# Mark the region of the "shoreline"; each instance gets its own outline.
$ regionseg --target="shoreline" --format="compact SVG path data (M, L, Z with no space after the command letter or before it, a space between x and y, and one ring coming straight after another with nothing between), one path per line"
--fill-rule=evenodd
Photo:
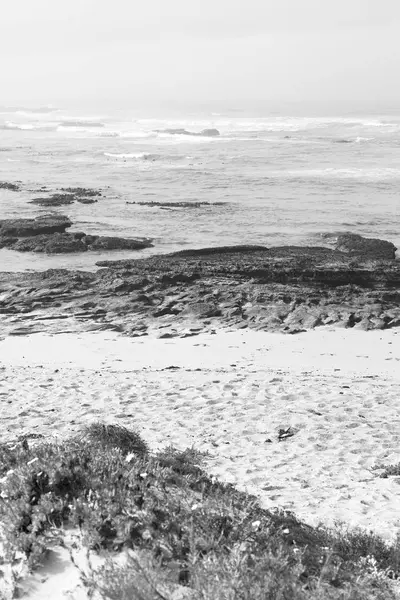
M132 339L109 332L9 337L0 341L1 399L6 435L2 441L11 440L26 432L58 438L77 432L82 425L98 420L117 423L138 430L154 450L171 444L181 449L192 446L209 453L205 468L209 473L257 496L265 508L276 506L288 509L310 524L321 522L327 525L339 520L352 527L359 526L374 530L389 540L399 531L397 478L380 479L377 467L400 462L398 403L400 388L400 332L396 330L366 332L341 329L321 328L296 336L242 330L198 335L189 338L159 339L150 336ZM279 429L289 429L293 435L279 442L278 436Z

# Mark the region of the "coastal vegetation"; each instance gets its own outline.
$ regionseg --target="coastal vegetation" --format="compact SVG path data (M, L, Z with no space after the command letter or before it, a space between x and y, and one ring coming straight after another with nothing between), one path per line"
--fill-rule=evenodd
M78 435L62 441L52 442L25 436L10 444L0 445L0 520L4 545L3 564L13 564L21 554L32 569L38 566L51 546L65 543L65 531L78 530L87 552L108 557L100 570L81 574L89 597L148 600L186 598L206 600L317 599L396 599L396 581L400 574L400 542L387 543L371 532L352 531L339 526L333 530L322 526L312 527L298 520L294 514L281 510L272 511L262 509L255 498L215 479L203 470L204 455L192 447L182 452L170 447L153 454L138 433L119 426L96 423L87 427ZM115 559L125 553L127 558L123 564Z

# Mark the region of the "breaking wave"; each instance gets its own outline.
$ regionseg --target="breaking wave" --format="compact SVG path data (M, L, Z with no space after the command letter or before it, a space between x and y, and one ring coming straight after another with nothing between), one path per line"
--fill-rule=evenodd
M187 157L180 155L164 155L157 153L144 152L132 153L123 153L103 152L104 156L115 159L127 160L127 159L148 161L153 162L161 160L172 161L179 161Z
M46 106L33 108L32 107L10 106L12 107L4 106L0 107L0 113L8 114L13 113L24 116L45 114L54 113L60 110L50 105Z
M339 168L337 169L333 168L315 169L293 170L269 173L267 177L276 178L293 179L300 180L309 178L314 179L357 179L367 181L383 181L400 179L400 168L388 168Z

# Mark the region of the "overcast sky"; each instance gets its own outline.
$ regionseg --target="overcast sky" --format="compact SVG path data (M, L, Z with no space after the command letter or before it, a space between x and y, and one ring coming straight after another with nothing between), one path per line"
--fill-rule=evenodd
M400 0L57 0L2 0L0 23L0 103L41 103L130 106L156 106L171 105L195 107L203 104L214 108L247 107L274 110L290 105L312 110L383 110L400 106Z

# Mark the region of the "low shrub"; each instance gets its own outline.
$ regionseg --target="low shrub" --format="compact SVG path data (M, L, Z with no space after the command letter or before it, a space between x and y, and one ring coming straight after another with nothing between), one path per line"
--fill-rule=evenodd
M81 530L85 545L93 551L106 550L113 552L127 550L151 555L153 568L175 585L183 586L201 600L284 599L343 599L396 598L389 582L400 574L400 550L398 544L389 545L371 533L307 526L289 512L263 510L256 499L208 476L200 467L204 456L193 448L182 452L169 448L153 456L138 433L116 426L97 423L87 428L77 437L58 443L39 442L29 446L26 442L0 446L0 519L5 537L7 556L10 561L17 551L23 552L33 568L50 542L62 534L62 528L73 527ZM103 581L103 598L140 598L133 590L138 575L132 576L132 571L117 577L105 568L91 583ZM115 585L124 581L133 594L117 596L109 591L112 579ZM148 600L162 593L149 588L142 598Z

